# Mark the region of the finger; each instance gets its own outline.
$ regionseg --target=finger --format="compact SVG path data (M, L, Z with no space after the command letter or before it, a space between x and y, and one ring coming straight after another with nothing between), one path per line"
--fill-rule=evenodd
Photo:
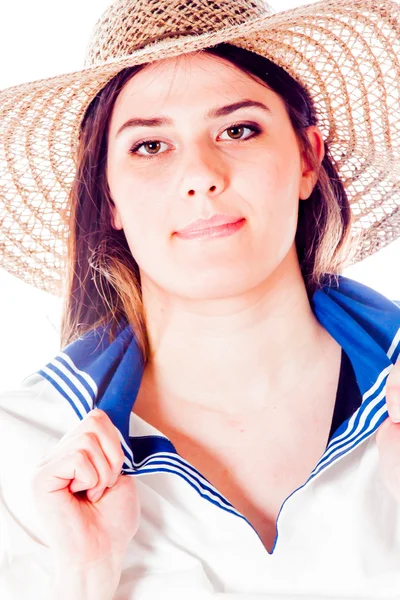
M400 356L396 362L389 375L387 379L386 388L386 399L389 416L392 421L396 423L400 423Z
M94 486L86 487L80 487L80 481L72 482L70 488L72 492L81 491L84 489L89 490L88 499L91 500L99 491L103 491L108 484L115 483L115 476L112 471L110 464L102 448L100 440L97 434L91 431L86 431L76 440L72 440L73 443L78 443L80 449L84 450L90 459L98 475L98 480Z
M383 445L382 438L384 442L384 438L385 440L387 430L392 428L394 425L391 421L390 419L385 419L385 421L381 424L376 433L375 439L378 447L379 451L381 451Z
M88 480L86 476L80 477L77 475L72 475L69 487L71 493L75 493L85 490L90 490L87 496L90 501L95 495L109 485L115 485L116 477L113 473L110 465L103 451L97 435L92 431L85 431L79 435L69 439L54 452L47 458L44 464L46 467L46 472L52 472L58 474L57 468L60 463L56 460L62 460L63 457L75 454L81 460L80 452L82 452L84 457L89 460L95 471L95 476ZM82 470L78 471L81 475Z
M108 469L102 476L101 474L97 485L86 494L90 501L98 501L102 496L106 488L112 488L116 483L121 473L125 457L116 428L105 412L101 410L94 410L86 416L87 426L93 433L96 437L98 448L107 462Z
M104 488L108 485L114 485L117 477L121 474L122 468L125 458L118 435L116 428L104 411L99 409L92 411L74 428L66 433L63 437L53 449L50 454L43 457L41 463L42 466L56 457L68 454L78 448L82 448L86 450L91 454L96 467L101 470L100 477L104 484ZM103 461L100 460L99 453L103 455L108 464L108 468L112 475L106 472L102 467Z
M109 462L110 468L114 476L119 476L121 473L123 464L125 460L125 456L121 444L117 429L104 411L98 409L90 412L87 418L91 417L89 426L94 428L92 430L97 434L99 442L104 454Z
M118 433L116 428L106 413L100 409L96 409L89 412L84 419L80 422L76 428L66 434L59 443L57 451L64 449L69 446L73 439L76 441L84 433L89 431L96 434L100 445L106 458L109 463L112 473L116 476L121 473L123 464L125 459Z
M376 436L376 441L380 459L380 468L383 479L387 487L396 499L400 502L400 425L392 423L390 419L386 419L379 429Z
M38 495L43 496L47 496L52 493L59 491L68 487L72 481L76 480L81 485L81 489L86 489L89 487L94 487L98 481L98 474L87 453L81 449L77 450L61 457L57 457L50 461L35 471L32 482L33 488Z

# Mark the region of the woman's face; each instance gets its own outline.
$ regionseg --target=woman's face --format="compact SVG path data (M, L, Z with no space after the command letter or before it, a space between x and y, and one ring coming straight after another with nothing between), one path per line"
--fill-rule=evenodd
M161 61L148 66L131 78L119 94L111 116L108 147L107 174L111 196L115 204L113 216L115 228L123 228L132 254L140 268L142 287L147 284L170 294L196 299L238 294L261 283L278 269L284 270L299 269L294 246L299 200L308 198L317 180L301 152L283 102L278 95L225 60L205 53ZM233 235L218 238L182 239L175 233L197 219L210 217L217 212L245 219L244 226ZM323 143L319 129L309 128L310 139L322 161ZM132 119L154 119L154 123L125 126ZM262 104L237 107L230 106L245 101Z

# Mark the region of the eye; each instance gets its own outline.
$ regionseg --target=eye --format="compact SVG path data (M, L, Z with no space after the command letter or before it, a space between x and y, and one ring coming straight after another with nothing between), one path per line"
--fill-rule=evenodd
M137 144L131 148L130 153L133 154L138 154L142 156L147 156L160 154L159 150L162 144L166 146L168 145L163 142L158 141L160 140L147 140ZM147 152L139 152L139 148L143 148L149 151Z
M260 127L254 123L252 124L238 123L236 124L232 124L229 128L225 129L223 133L227 132L229 137L221 139L239 140L243 140L244 141L250 139L259 135L262 131ZM129 151L130 154L138 156L142 158L150 158L153 156L157 156L165 152L165 149L161 152L160 150L163 145L167 147L167 144L158 140L145 140L134 145ZM251 132L244 137L245 131ZM138 151L143 148L144 152Z
M248 125L241 123L237 124L233 124L222 133L228 132L229 139L235 140L244 139L248 139L256 134L260 133L260 128L254 125ZM243 137L245 130L249 131L254 135Z

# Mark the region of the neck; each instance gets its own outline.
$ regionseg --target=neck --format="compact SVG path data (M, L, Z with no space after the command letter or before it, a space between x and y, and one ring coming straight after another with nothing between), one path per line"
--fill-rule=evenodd
M292 414L301 396L308 397L321 391L321 380L333 390L336 386L340 362L340 346L320 324L312 312L302 277L300 271L284 278L278 277L273 281L269 280L251 291L245 297L220 300L193 308L193 303L176 302L172 310L158 310L157 303L149 302L146 307L149 335L154 352L146 366L134 411L154 423L192 423L229 423L246 425L259 419L261 415Z

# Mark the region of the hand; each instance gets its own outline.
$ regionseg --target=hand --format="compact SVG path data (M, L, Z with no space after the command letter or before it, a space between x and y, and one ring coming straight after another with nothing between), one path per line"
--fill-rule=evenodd
M379 428L376 435L376 441L380 456L380 462L383 478L387 487L398 502L400 502L400 357L388 376L386 388L387 408L388 408L389 418L385 420Z
M98 565L114 565L116 572L120 566L128 544L137 531L140 517L140 506L133 475L120 475L124 460L124 456L117 430L104 411L97 409L91 411L78 425L67 433L37 467L32 482L34 498L48 538L48 546L53 549L57 563L83 570L94 568ZM96 493L100 493L101 498L96 500Z

